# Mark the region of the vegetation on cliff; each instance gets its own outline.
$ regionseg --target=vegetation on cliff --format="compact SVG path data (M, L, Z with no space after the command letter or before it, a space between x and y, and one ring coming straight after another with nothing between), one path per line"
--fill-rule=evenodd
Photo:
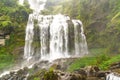
M6 39L5 44L6 42L5 46L0 46L0 70L4 68L4 67L8 67L8 65L9 65L14 62L15 62L15 57L19 55L17 53L19 49L19 48L24 46L25 32L25 27L27 22L28 16L30 12L30 8L29 10L27 3L25 6L22 6L18 5L18 4L17 0L0 0L0 38L2 35L3 39L6 35L9 35L10 37L10 39Z

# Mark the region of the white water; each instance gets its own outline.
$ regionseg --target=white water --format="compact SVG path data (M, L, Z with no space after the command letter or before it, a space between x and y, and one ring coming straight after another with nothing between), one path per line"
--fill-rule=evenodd
M30 8L33 9L33 13L29 15L29 18L28 23L26 29L26 37L25 42L24 55L25 59L29 60L34 58L39 57L40 61L41 59L48 60L54 60L60 58L77 57L84 56L82 55L88 54L86 38L84 34L83 26L81 21L77 20L71 20L70 17L61 14L55 15L40 15L41 10L43 10L46 2L46 0L28 0L29 4L30 4ZM33 46L34 42L35 44L36 42L38 43L36 44L41 46L39 47L35 45ZM38 30L37 30L35 29L36 25ZM37 31L38 31L40 32L38 33Z
M80 20L72 20L74 24L75 40L75 51L77 55L88 53L87 43L86 40L86 36L84 35L84 31L82 23ZM80 40L80 38L81 38L81 39Z
M120 80L120 74L119 76L113 73L111 73L106 76L106 80Z
M33 28L34 30L34 21L35 19L39 19L38 16L40 17L39 14L41 11L42 9L43 11L46 1L47 0L28 0L28 2L30 6L30 7L33 11L34 12L29 15L28 23L26 29L26 35L25 42L26 40L25 44L24 53L24 57L28 60L30 60L33 56L34 50L32 46L33 39L34 33Z
M30 4L30 8L34 10L33 14L34 13L37 13L35 12L39 13L42 9L43 10L47 0L28 0L29 4Z

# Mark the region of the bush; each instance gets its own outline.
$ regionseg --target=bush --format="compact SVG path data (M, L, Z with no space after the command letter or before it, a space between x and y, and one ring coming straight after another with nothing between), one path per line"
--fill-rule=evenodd
M55 71L51 70L47 72L46 72L44 76L43 80L58 80L58 75L53 72Z

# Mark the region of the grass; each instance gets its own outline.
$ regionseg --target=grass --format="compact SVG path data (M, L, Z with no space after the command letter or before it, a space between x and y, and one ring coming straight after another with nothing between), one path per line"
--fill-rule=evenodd
M72 72L72 71L82 68L86 66L89 66L94 65L99 67L100 69L105 70L109 69L109 68L112 63L119 62L120 60L120 54L114 55L115 56L108 54L106 54L104 53L105 49L100 49L102 48L98 49L91 50L91 52L95 52L90 54L92 54L92 55L93 56L88 56L86 57L80 58L75 61L69 66L68 71ZM93 55L93 54L94 54L94 57Z
M0 54L0 71L6 68L9 68L14 62L14 57L12 55L8 54L4 53L6 54Z
M117 55L112 57L108 60L103 62L103 63L99 65L101 69L105 70L109 68L112 63L119 62L120 60L120 54Z
M96 63L96 58L94 57L86 57L78 59L73 63L72 62L72 66L71 64L70 67L69 66L68 71L72 72L73 71L77 69L79 69L89 65L95 65Z

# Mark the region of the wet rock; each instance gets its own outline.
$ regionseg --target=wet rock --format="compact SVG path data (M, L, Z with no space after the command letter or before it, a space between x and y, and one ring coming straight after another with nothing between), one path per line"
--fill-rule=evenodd
M32 69L35 71L37 71L39 68L37 64L34 64Z
M67 59L62 58L60 59L58 59L54 61L53 60L53 64L51 66L55 64L57 69L62 71L66 71L67 69L77 58L65 58Z
M17 71L13 71L8 74L5 75L0 78L0 80L25 80L28 73L28 68L26 67Z
M94 77L89 77L85 80L106 80L104 78L100 78Z
M10 76L13 76L15 73L16 72L10 72Z
M83 77L84 77L88 78L85 80L105 80L106 76L106 74L110 73L110 71L102 71L98 68L100 67L94 66L87 66L87 67L79 69L74 71L74 73L79 74Z
M26 67L22 69L21 69L15 73L19 76L22 76L27 75L28 71L28 68Z
M86 80L86 77L81 75L82 74L72 73L59 71L53 71L58 75L58 79L61 80Z
M83 69L77 69L79 70L75 70L74 73L78 74L82 74L80 75L87 77L87 72Z
M75 74L71 75L71 76L70 80L86 80L86 78L79 74Z
M86 69L85 70L87 74L87 76L95 76L96 74L100 69L96 66L88 66L84 68Z
M112 69L116 69L120 68L120 62L118 62L111 64L110 67L111 71Z
M42 69L38 70L35 72L31 74L27 77L27 80L34 80L34 78L39 78L37 79L43 80L44 74L48 71L45 69Z
M39 69L45 69L43 68L47 69L50 68L50 64L51 64L48 60L44 60L39 62L33 65L37 66L35 67Z
M109 71L100 71L96 73L96 77L100 77L98 78L103 77L107 77L105 76L111 72Z
M51 68L54 68L56 70L61 70L61 65L57 64L53 64L52 63Z

